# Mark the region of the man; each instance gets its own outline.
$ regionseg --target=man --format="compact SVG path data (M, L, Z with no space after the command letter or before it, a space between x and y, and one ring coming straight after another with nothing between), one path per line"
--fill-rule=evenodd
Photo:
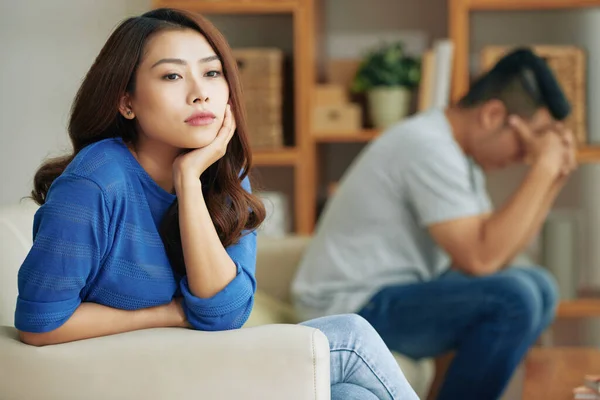
M559 123L570 113L570 107L546 63L527 49L519 49L507 55L490 71L476 81L462 100L446 110L432 110L415 116L392 127L362 153L348 171L321 219L315 237L305 255L293 285L293 293L297 307L307 319L323 315L355 312L367 319L378 331L391 349L416 359L436 356L452 351L456 354L440 389L438 399L494 399L500 397L513 372L528 349L553 319L558 296L554 279L541 267L518 268L509 263L538 233L553 202L575 165L575 147L572 134ZM492 210L486 191L483 172L525 161L529 166L528 172L517 191L496 210Z

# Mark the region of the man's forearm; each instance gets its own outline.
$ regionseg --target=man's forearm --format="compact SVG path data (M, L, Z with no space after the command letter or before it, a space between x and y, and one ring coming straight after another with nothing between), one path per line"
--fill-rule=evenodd
M94 303L82 303L62 326L50 332L40 333L20 332L21 340L28 344L39 346L64 343L144 329L163 327L185 326L185 319L178 315L173 305L164 305L132 311L117 309Z
M484 222L481 232L481 252L480 259L485 268L485 272L492 273L504 266L509 260L529 243L540 227L559 190L555 185L556 181L555 175L544 164L537 164L532 167L519 188L515 193L498 211L493 214Z
M566 180L562 179L560 180L556 180L548 192L541 207L538 211L534 221L530 226L528 231L525 236L523 241L507 261L508 262L515 257L532 242L535 237L540 231L555 201L563 187Z

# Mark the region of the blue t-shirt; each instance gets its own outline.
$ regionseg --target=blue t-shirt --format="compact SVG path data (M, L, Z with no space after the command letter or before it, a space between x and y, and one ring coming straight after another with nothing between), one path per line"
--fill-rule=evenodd
M179 277L173 273L159 233L159 229L163 216L176 197L163 189L150 177L133 156L122 139L105 139L81 150L61 176L53 182L45 202L36 213L33 226L33 245L19 271L18 278L19 292L15 314L15 327L22 331L38 333L52 331L66 322L82 302L92 302L123 310L135 310L169 303L174 296L183 296L183 307L189 322L195 329L215 331L239 328L246 322L252 308L255 289L256 232L247 233L235 244L225 249L237 267L237 277L220 292L210 298L197 298L190 292L186 278ZM241 185L250 192L249 181L245 179Z

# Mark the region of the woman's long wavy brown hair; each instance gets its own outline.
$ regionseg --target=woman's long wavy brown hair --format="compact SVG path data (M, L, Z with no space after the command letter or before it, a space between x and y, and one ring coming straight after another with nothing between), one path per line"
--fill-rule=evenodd
M46 161L35 174L32 198L40 205L44 203L48 192L54 180L61 175L67 166L85 146L107 138L120 137L126 142L136 144L137 134L134 122L123 118L118 109L120 99L124 94L135 90L135 76L147 43L151 37L161 31L179 29L193 29L205 37L221 60L230 91L230 98L237 128L224 157L207 169L200 178L208 209L222 244L226 247L237 242L244 232L256 229L265 218L265 209L259 198L245 190L240 182L247 177L251 167L251 154L248 139L245 108L242 99L242 89L237 65L227 41L214 25L200 15L172 9L157 9L122 22L111 35L88 72L76 96L72 107L68 130L73 149L71 154ZM174 271L181 275L186 273L179 227L178 203L176 199L165 215L160 228L161 236Z

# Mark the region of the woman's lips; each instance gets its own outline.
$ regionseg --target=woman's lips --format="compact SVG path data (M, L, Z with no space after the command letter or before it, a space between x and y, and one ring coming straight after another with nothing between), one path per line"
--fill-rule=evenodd
M200 111L194 113L184 121L189 125L194 126L204 126L212 124L215 121L216 117L213 113L205 111Z
M213 117L197 117L186 120L186 124L193 126L204 126L212 124L215 120L215 118Z

